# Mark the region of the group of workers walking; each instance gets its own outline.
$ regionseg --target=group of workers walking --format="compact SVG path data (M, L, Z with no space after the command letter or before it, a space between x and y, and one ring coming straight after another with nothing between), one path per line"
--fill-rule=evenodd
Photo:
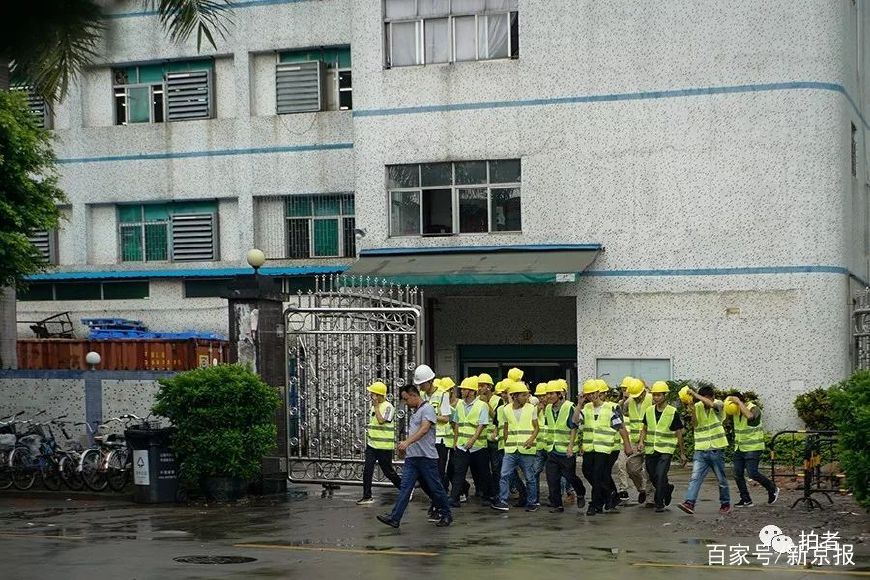
M399 395L411 411L407 438L396 444L393 404L386 400L387 386L379 381L368 387L372 403L368 427L361 504L373 504L372 485L375 463L400 493L392 513L377 516L382 523L398 528L416 485L430 498L429 519L441 527L451 525L454 510L467 500L471 489L466 477L470 470L477 497L494 510L507 511L512 490L520 496L515 506L530 512L539 510L539 483L543 473L548 486L550 512L564 512L563 493L575 495L577 509L589 516L615 512L628 498L627 490L619 490L614 479L614 468L633 483L638 492L638 503L662 513L671 502L674 487L667 478L673 455L678 451L682 465L687 464L683 435L685 427L694 429L693 471L684 501L677 507L692 515L702 482L710 470L718 477L720 514L731 511L730 492L724 466L724 451L728 444L722 422L731 415L735 431L734 475L740 494L740 507L753 505L745 480L745 471L768 491L768 504L776 501L779 491L757 468L765 443L759 408L739 395L719 401L707 385L696 392L685 386L679 395L688 412L685 416L667 401L670 385L658 380L649 388L640 378L624 377L621 401L608 401L609 387L603 379L585 380L575 403L568 396L568 382L561 378L538 384L531 394L519 368L510 369L506 378L496 383L488 374L464 378L457 387L451 377L437 378L431 368L424 364L415 369L413 382L402 387ZM395 472L392 463L394 449L405 453L401 477ZM586 487L577 473L577 455L582 455L582 474L592 489L587 503Z

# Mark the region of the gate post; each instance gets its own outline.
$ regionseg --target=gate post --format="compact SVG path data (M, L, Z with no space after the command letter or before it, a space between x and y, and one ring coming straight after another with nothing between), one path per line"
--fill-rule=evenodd
M262 472L263 478L262 493L284 493L287 488L287 441L285 372L283 302L276 279L260 276L255 272L253 276L238 276L229 286L228 299L229 331L229 360L234 363L238 362L250 364L253 370L268 384L277 389L281 402L280 408L276 412L277 438L274 453L263 458Z

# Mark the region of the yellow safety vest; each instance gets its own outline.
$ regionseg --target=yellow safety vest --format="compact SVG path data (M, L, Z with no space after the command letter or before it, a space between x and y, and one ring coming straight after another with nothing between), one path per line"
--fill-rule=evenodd
M614 439L618 431L611 427L611 418L613 414L614 403L610 402L605 402L597 409L600 411L596 420L592 403L587 403L584 407L584 450L605 453L611 453L614 449ZM586 442L587 436L590 442L588 446Z
M392 420L381 424L377 420L375 411L373 408L370 412L370 420L367 429L367 444L374 449L383 450L391 450L395 449L395 428ZM387 415L387 410L393 411L393 406L388 401L384 401L379 406L382 417Z
M503 442L500 441L500 430L496 425L496 416L498 404L501 400L497 395L493 394L489 399L488 404L490 411L490 423L486 428L484 432L488 442L500 442L500 446L500 448L503 448Z
M558 416L554 415L552 403L546 406L545 414L546 426L552 437L551 444L547 450L563 454L567 453L568 444L572 442L570 436L570 429L567 424L568 419L574 411L574 404L570 401L564 401L559 409Z
M677 442L676 434L670 428L676 413L676 408L670 404L666 406L657 422L655 418L655 406L648 407L646 411L647 435L645 442L645 454L651 454L655 452L666 454L671 454L676 450Z
M453 441L454 437L451 423L449 420L445 423L436 422L436 439L443 439L443 443L449 447L453 447ZM445 392L445 391L438 389L433 392L431 399L425 396L424 400L428 400L435 411L436 419L441 416L440 409Z
M456 447L464 447L473 436L479 425L481 413L487 413L488 404L478 398L474 400L470 411L466 415L466 408L463 400L458 401L456 407L456 423L458 430L458 435L456 442ZM472 446L479 449L486 446L486 439L481 435Z
M639 442L641 427L642 429L644 416L647 410L652 404L652 396L648 391L643 399L639 404L637 399L631 398L628 399L628 415L627 426L631 443L635 445Z
M505 405L503 408L503 414L508 426L508 435L505 444L505 454L517 452L521 454L532 455L536 454L536 446L526 449L523 444L527 441L534 431L533 421L536 416L536 410L535 406L528 403L523 406L519 421L516 418L513 407Z
M735 450L743 452L760 451L765 450L764 433L760 417L758 425L753 427L748 425L748 420L741 412L734 417ZM750 411L757 406L750 402L745 405Z
M553 431L546 424L545 418L546 416L546 408L538 412L539 433L536 439L536 449L539 451L549 451L552 449L553 441Z
M721 413L714 408L707 410L702 401L695 402L696 423L694 434L694 450L701 451L714 449L725 449L728 445L728 443L722 423Z

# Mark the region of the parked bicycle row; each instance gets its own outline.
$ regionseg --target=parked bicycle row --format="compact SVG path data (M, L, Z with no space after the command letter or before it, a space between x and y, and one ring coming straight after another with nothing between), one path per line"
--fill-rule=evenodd
M24 411L0 419L0 489L16 488L22 490L32 489L38 479L46 489L57 491L64 485L70 489L77 491L87 488L94 491L102 491L108 488L121 492L132 480L132 452L123 435L109 432L113 427L122 426L124 431L130 428L150 428L149 417L143 419L130 413L94 423L65 421L66 414L45 420L46 411L42 410L26 419ZM85 449L78 438L70 434L70 427L81 429L89 434L88 440L94 443Z

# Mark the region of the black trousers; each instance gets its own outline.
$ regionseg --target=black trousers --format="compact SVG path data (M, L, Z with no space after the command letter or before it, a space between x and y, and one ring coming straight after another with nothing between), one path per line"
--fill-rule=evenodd
M612 485L612 465L609 453L589 451L584 453L582 469L584 476L591 485L592 491L590 506L595 508L601 510L609 503L616 485Z
M578 498L585 497L586 492L585 487L582 482L576 474L576 456L569 457L551 452L548 456L547 462L545 467L550 503L552 507L560 507L563 505L561 489L561 480L564 477L575 491Z
M490 489L490 466L489 451L486 447L478 451L471 452L460 449L451 449L451 461L453 465L453 471L450 492L450 502L458 502L461 493L467 493L464 489L468 484L466 480L467 473L470 466L477 493L486 498L491 497L492 493Z
M668 475L672 458L672 453L663 453L655 452L645 456L645 465L648 476L655 486L655 493L654 500L657 508L665 507L670 501L670 496L671 492Z
M613 478L613 469L619 457L620 451L613 451L609 454L607 472L607 480L610 494L610 498L607 502L606 507L611 508L618 504L618 490L615 482Z
M393 450L383 450L375 449L366 444L365 455L365 461L363 473L363 497L368 498L372 497L372 484L375 464L377 463L386 477L396 488L400 488L401 480L392 465L393 455Z
M497 496L499 491L501 467L504 455L504 449L498 450L498 442L488 442L487 448L489 452L490 470L490 488L493 498Z

